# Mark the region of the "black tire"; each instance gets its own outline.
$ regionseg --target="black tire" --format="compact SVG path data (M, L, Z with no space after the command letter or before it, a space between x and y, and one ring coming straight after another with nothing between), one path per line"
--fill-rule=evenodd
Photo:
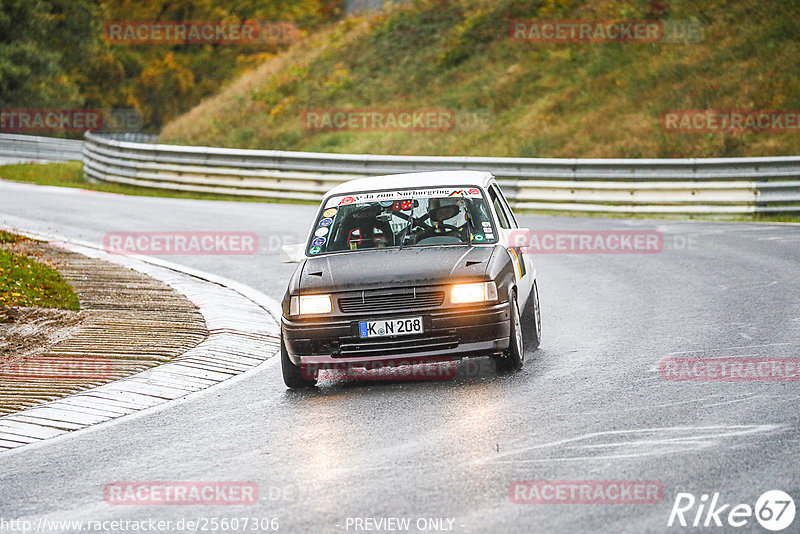
M524 360L524 343L522 331L521 319L516 296L515 294L510 301L510 332L509 347L502 356L495 358L495 365L497 373L503 373L520 370L523 366Z
M283 339L281 335L281 363L283 379L286 386L293 389L304 388L309 388L315 386L317 382L315 372L313 378L309 378L310 372L304 372L302 368L293 364L289 357Z
M529 296L522 319L525 347L529 350L535 350L540 346L541 336L541 316L537 282L535 280Z

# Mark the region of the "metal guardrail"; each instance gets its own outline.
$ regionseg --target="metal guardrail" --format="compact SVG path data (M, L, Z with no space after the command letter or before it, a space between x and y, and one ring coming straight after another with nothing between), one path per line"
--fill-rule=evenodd
M82 160L84 141L27 135L9 134L0 134L0 159L5 158L16 160L49 161L57 161Z
M494 173L513 206L520 209L586 212L723 214L742 214L760 212L800 212L800 157L675 159L559 159L361 155L236 149L132 143L87 133L84 151L85 174L95 179L146 187L187 191L262 197L280 200L319 200L328 189L343 181L362 176L431 170L485 170Z
M269 198L279 200L318 201L329 188L343 181L362 176L431 170L485 169L495 175L515 208L539 211L642 213L741 214L760 212L800 213L800 157L675 159L560 159L360 155L198 147L152 144L153 136L142 134L87 134L84 141L0 133L0 157L50 161L83 159L85 173L93 179L153 188Z

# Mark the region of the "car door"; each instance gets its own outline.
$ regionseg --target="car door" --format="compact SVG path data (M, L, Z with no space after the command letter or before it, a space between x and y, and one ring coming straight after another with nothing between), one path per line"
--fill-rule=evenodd
M535 270L530 254L523 251L523 247L512 247L510 241L515 231L520 231L517 221L498 185L492 181L488 191L490 200L502 233L504 237L504 243L515 265L515 277L517 282L519 305L523 310L530 294L535 276Z

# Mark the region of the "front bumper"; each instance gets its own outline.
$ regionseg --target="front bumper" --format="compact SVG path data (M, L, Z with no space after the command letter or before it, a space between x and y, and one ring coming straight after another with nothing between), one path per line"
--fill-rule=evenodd
M314 365L323 368L344 363L355 366L376 362L401 365L410 361L416 362L430 359L459 358L500 353L508 348L510 329L509 303L505 302L494 305L435 311L415 311L386 313L379 316L362 317L352 316L307 320L292 320L282 317L282 335L289 358L296 365ZM424 333L417 335L382 337L370 339L360 339L358 324L361 320L389 319L422 315Z

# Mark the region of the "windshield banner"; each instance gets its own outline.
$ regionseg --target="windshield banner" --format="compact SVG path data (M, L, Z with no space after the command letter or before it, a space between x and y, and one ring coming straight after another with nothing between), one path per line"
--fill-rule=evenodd
M373 192L344 195L340 195L329 198L324 207L328 208L345 205L371 202L390 201L407 199L422 198L460 197L477 198L481 198L481 193L478 188L470 187L463 188L409 189L404 190Z

